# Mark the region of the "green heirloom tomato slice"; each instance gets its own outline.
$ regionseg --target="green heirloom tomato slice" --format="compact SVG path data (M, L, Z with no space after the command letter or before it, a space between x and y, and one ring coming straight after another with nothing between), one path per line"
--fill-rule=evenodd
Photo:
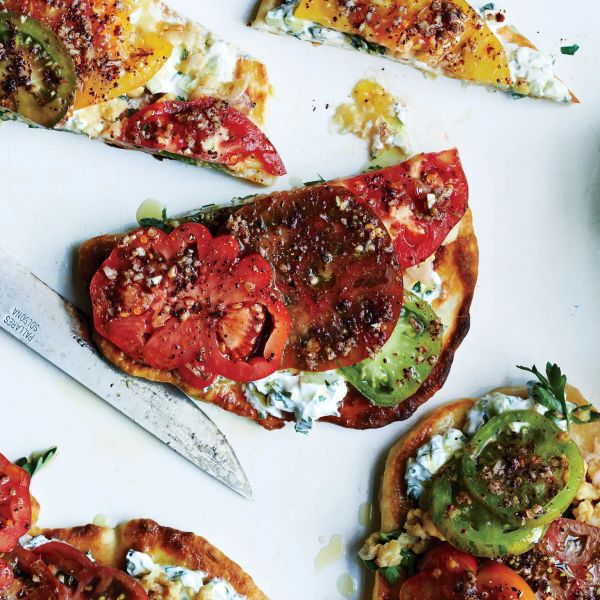
M357 364L340 369L345 378L375 405L386 407L395 406L414 394L434 368L442 347L442 325L430 305L405 289L404 294L404 302L399 319L390 338L379 352Z
M66 48L52 30L37 20L9 12L0 13L0 107L18 113L33 123L46 127L52 127L63 118L74 101L76 85L76 75L74 63Z
M584 476L584 463L579 449L568 433L561 430L548 418L536 412L524 410L508 412L497 416L484 425L470 441L461 460L461 469L465 487L473 497L498 516L501 521L517 527L534 527L548 524L561 515L572 502Z
M532 528L523 527L515 529L501 522L498 516L491 512L473 498L463 487L461 479L457 473L457 466L454 461L437 473L433 481L428 499L431 518L448 542L458 548L475 556L493 558L509 555L519 555L531 549L543 536L546 530L543 526Z

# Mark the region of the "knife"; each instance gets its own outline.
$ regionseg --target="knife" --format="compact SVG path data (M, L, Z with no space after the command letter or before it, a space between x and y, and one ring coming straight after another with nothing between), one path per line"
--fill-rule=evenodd
M89 341L87 319L78 308L49 287L12 258L6 251L0 248L0 327L83 385L194 464L246 498L252 497L251 486L232 448L224 435L196 403L175 387L131 377L116 368L102 357Z

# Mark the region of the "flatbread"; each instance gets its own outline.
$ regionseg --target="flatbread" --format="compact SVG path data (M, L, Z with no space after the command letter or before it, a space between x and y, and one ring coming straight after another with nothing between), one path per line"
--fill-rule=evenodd
M399 529L404 526L408 512L418 507L414 500L408 498L405 481L406 465L409 458L414 456L419 448L430 440L434 435L442 433L451 428L461 429L464 425L467 411L477 402L477 399L465 398L442 406L434 410L413 427L410 431L392 446L386 461L379 498L381 519L380 530L385 532ZM600 433L600 425L572 425L571 434L583 453L593 452L594 440ZM392 587L382 576L376 573L372 600L397 600L402 580ZM580 390L568 385L566 391L567 400L581 405L588 404L579 391ZM498 388L494 391L515 396L528 397L526 388L522 386Z
M304 0L293 7L294 13L299 5L305 18L295 17L293 28L267 16L270 11L289 4L289 0L262 0L250 26L259 30L282 35L287 35L315 43L357 50L413 66L426 72L438 74L523 95L548 98L556 101L578 103L578 99L554 76L555 81L561 89L560 97L541 96L536 89L523 79L516 80L510 62L507 43L537 51L536 47L513 26L505 23L505 16L502 12L498 22L492 13L490 20L484 19L472 3L462 0L440 3L434 9L434 3L417 0L404 0L399 2L361 1L345 3L334 0ZM396 18L391 22L388 8Z
M457 349L469 330L470 318L469 313L478 273L478 248L470 208L462 218L456 240L439 248L435 255L434 266L442 281L443 295L431 304L445 327L442 349L436 365L429 376L415 394L396 407L386 408L374 406L356 390L350 389L338 416L321 419L345 427L361 429L381 427L392 422L409 418L415 410L441 388L448 375ZM194 388L179 378L174 372L157 370L137 363L105 338L93 333L93 339L104 356L117 367L130 375L175 385L194 398L215 404L233 413L250 418L265 428L271 430L284 427L286 420L293 420L293 414L283 420L270 416L263 418L245 399L241 384L219 378L210 387L208 391ZM95 237L82 244L79 251L79 273L87 289L93 275L110 253L121 235Z
M124 570L126 552L131 549L148 554L156 563L183 567L208 573L208 579L222 578L231 584L239 594L247 596L249 600L267 600L267 596L259 589L253 580L240 566L203 538L192 533L181 531L160 525L153 520L145 519L136 519L120 525L115 528L106 528L91 524L72 528L41 529L34 532L50 539L58 539L70 544L84 553L91 552L95 560L104 565Z
M189 70L190 84L185 93L190 95L188 100L196 100L203 96L215 97L226 101L260 127L264 126L266 106L272 93L266 66L233 45L221 39L205 27L179 14L160 0L135 0L131 5L131 13L141 13L136 17L145 23L136 25L139 30L158 37L172 45L172 53L162 68L168 68L167 75L160 75L167 80L171 69L175 71ZM144 86L154 78L150 77L139 87L110 100L97 102L89 106L76 109L73 105L62 120L53 127L57 130L80 134L102 141L112 146L136 150L160 156L161 151L137 146L121 138L124 124L131 115L141 108L159 101L175 100L183 92L173 93L169 88L177 88L171 82L163 86L166 91L152 92ZM276 177L267 172L257 160L249 159L228 167L217 164L209 164L182 155L178 159L190 164L209 166L228 173L260 184L269 185L275 181ZM25 120L17 113L3 108L0 112L0 120ZM188 54L176 64L169 65L178 50ZM69 32L61 29L57 32L62 40L69 39ZM211 61L222 66L212 72ZM130 22L135 20L128 15ZM24 7L23 14L28 14Z

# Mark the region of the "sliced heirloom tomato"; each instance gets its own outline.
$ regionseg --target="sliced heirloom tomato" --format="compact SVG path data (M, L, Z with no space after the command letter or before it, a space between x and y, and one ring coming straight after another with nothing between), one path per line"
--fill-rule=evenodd
M580 450L568 433L563 431L548 418L533 411L510 411L494 417L479 429L470 441L461 459L462 474L465 487L474 498L497 516L501 522L516 527L535 527L549 524L561 515L570 506L584 478L584 463Z
M435 547L426 554L419 566L420 573L408 579L403 585L400 592L400 600L459 600L465 597L463 593L468 582L477 571L478 563L476 558L453 547L449 544L444 543Z
M35 553L18 545L9 556L10 563L14 565L15 578L8 590L8 598L24 598L28 600L71 600L71 596L67 587L61 583L46 563Z
M152 78L170 57L173 47L158 34L142 32L132 24L131 13L136 7L130 0L88 0L84 2L77 0L3 0L1 7L41 21L54 31L66 47L69 55L73 57L77 74L77 91L74 108L81 108L110 100L139 87Z
M393 1L354 0L350 3L330 0L301 0L294 12L294 16L352 35L352 45L360 49L385 54L387 49L395 56L406 60L411 58L435 68L443 69L449 76L491 85L510 84L511 79L507 56L499 39L474 8L465 0L448 0L433 2L427 0Z
M208 387L216 375L224 375L236 381L252 381L266 376L279 369L289 330L289 319L285 308L273 286L273 272L268 262L256 253L240 257L240 245L230 234L213 238L206 227L192 222L178 227L169 235L155 228L142 229L132 232L120 242L92 279L91 290L95 329L133 359L156 369L177 371L184 380L198 388Z
M452 229L461 219L468 207L468 185L457 151L453 149L438 153L420 154L403 163L338 182L354 193L358 201L371 207L385 224L394 241L402 267L414 266L435 253Z
M367 207L361 205L350 191L340 186L325 185L305 188L258 198L241 208L230 217L226 227L242 244L246 252L257 252L268 260L273 267L277 285L289 313L291 327L289 341L281 367L312 371L324 371L359 362L381 348L390 336L398 320L403 299L402 273L389 235L377 215Z
M275 148L260 129L246 116L229 105L226 101L206 96L194 101L178 101L158 102L145 107L128 119L123 129L121 137L123 141L147 149L166 152L235 169L236 167L251 168L259 166L272 176L281 176L287 172Z
M536 600L536 596L525 580L513 570L501 564L495 563L487 565L481 569L477 575L476 582L476 588L481 597L490 600Z
M76 548L66 543L58 541L51 541L29 550L19 547L11 554L11 560L15 565L15 571L18 576L10 590L15 594L8 597L26 598L32 600L148 600L148 595L140 583L122 571L97 564Z
M52 127L64 117L74 100L76 85L76 76L74 63L65 46L52 30L39 21L10 12L0 13L0 106L18 113L33 123L47 127Z
M94 570L92 578L88 581L84 590L77 596L77 600L148 600L149 597L145 590L140 583L126 573L109 567L97 566Z
M19 538L25 534L30 529L32 516L29 488L30 482L30 475L24 470L11 462L0 454L0 553L12 551L17 546Z

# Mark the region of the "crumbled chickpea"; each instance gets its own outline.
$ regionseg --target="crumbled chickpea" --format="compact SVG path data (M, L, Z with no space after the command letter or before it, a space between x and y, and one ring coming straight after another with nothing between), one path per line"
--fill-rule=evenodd
M362 560L372 560L376 557L378 548L380 545L380 536L379 532L375 532L368 537L365 541L363 545L358 554Z
M405 527L406 531L421 539L434 538L445 541L443 536L433 522L428 511L424 511L421 509L413 509L408 512Z
M572 512L578 521L596 526L600 526L600 437L596 437L594 441L594 450L585 457L585 479L580 486L577 492L574 502L577 505Z

